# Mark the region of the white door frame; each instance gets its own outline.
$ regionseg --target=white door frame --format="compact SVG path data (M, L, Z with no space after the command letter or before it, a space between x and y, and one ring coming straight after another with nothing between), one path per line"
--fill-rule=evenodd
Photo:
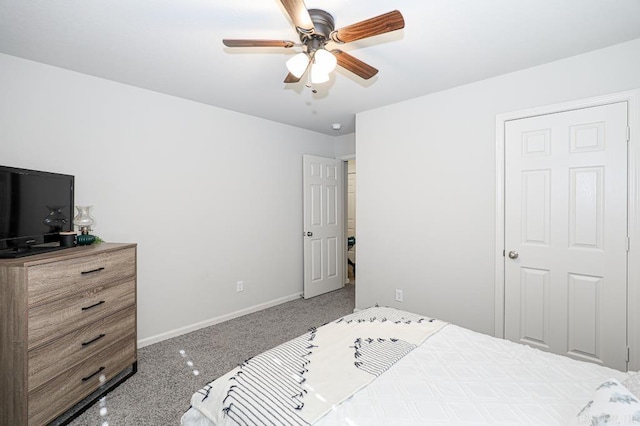
M628 334L627 343L630 349L629 370L640 370L640 90L632 90L599 97L583 99L540 107L500 114L496 115L496 183L495 272L495 337L504 338L504 320L505 308L504 304L505 288L504 226L505 222L504 202L505 150L505 122L512 120L620 102L628 102L630 137L628 144L628 234L630 238L630 248L628 256Z
M347 240L348 236L347 233L348 211L347 213L348 199L348 183L347 162L350 160L355 160L356 158L355 153L336 157L343 161L344 170L343 174L344 178L344 209L344 213L343 217L344 225L343 227L344 231L345 253L343 270L344 268L344 281L345 285L349 283L348 272L348 263Z

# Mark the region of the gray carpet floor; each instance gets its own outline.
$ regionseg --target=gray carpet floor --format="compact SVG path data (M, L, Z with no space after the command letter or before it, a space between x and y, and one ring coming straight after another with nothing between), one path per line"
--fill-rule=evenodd
M309 299L300 299L286 303L142 348L138 352L138 372L107 395L104 401L107 412L105 416L100 415L100 403L96 403L69 424L73 426L102 425L106 420L110 426L127 425L179 425L180 416L188 409L191 395L207 383L237 366L245 360L277 345L303 334L311 327L316 327L353 312L355 304L355 285L348 284L342 289ZM200 374L195 376L192 369L197 369ZM185 351L186 358L180 354L181 349ZM193 362L193 367L186 364L189 360Z

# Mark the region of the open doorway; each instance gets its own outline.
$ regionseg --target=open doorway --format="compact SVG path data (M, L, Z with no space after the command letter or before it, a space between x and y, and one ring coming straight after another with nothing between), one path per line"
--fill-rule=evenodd
M347 222L347 278L349 283L355 284L356 276L356 191L356 162L354 158L347 161L347 206L346 210Z

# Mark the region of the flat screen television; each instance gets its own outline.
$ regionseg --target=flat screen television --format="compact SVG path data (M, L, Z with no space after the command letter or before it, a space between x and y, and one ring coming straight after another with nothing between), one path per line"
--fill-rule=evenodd
M49 172L0 166L0 257L17 257L31 255L62 248L59 243L60 239L59 233L65 231L73 231L74 183L74 176Z

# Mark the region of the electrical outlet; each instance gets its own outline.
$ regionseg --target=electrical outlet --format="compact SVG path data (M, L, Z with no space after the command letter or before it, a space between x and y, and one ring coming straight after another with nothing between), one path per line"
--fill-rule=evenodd
M242 292L244 289L244 282L242 281L237 281L236 286L236 291L238 292Z
M395 292L395 297L396 301L401 302L403 302L403 290L399 289L396 289Z

